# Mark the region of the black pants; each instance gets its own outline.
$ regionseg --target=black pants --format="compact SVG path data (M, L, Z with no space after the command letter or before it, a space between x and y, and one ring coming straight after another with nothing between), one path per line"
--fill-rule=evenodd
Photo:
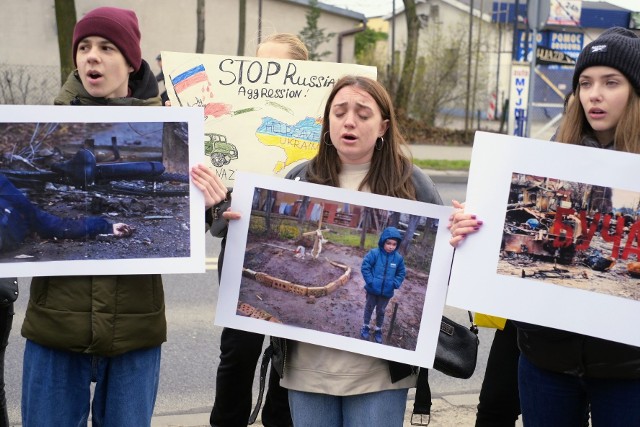
M263 335L228 328L224 328L221 335L221 352L216 381L216 393L214 405L210 417L210 425L214 427L246 427L252 408L252 390L257 363L262 353ZM291 427L292 423L288 402L288 392L279 385L279 378L275 370L271 368L268 387L262 411L262 422L265 427Z
M520 354L517 343L517 329L511 321L507 320L504 330L496 330L496 331L489 355L480 394L475 427L514 427L520 413L520 407L518 383L518 362Z
M14 310L13 304L4 307L0 307L0 427L9 427L9 423L6 400L4 376L4 366L5 354L12 325Z

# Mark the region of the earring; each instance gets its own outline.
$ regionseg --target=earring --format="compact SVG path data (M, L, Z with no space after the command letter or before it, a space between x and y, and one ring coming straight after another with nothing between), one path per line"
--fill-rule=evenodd
M328 143L326 137L328 133L329 135L329 131L327 131L323 136L323 140L324 144L328 146L332 146L333 145L331 140L330 137Z
M375 149L379 151L383 148L384 143L384 139L381 135L376 141L375 145Z

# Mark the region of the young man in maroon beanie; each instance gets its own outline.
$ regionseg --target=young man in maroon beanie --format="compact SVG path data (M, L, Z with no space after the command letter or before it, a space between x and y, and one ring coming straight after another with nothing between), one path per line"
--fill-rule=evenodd
M26 341L23 366L22 425L26 427L86 426L91 405L93 426L137 427L150 425L158 387L162 343L166 341L165 305L161 275L111 276L40 277L32 279L30 297L22 330ZM154 105L161 106L157 83L147 63L141 59L140 34L137 18L133 11L110 7L101 7L86 14L76 25L73 38L73 56L77 69L69 77L54 102L59 105ZM95 389L92 402L90 386L95 381Z

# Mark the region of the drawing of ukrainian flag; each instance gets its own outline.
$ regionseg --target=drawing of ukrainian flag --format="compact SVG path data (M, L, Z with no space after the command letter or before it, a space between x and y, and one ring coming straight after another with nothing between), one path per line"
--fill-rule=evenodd
M208 77L205 70L204 66L201 64L182 73L175 77L170 77L175 90L176 94L180 93L185 90L199 83L206 82L208 81Z

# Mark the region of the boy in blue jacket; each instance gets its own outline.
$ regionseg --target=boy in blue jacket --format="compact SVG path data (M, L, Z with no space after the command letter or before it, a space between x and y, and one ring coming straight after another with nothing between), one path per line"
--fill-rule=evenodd
M366 299L364 314L364 322L361 332L361 337L368 341L370 337L370 329L369 325L374 308L376 312L376 325L374 337L377 343L382 343L382 329L385 311L390 299L393 297L395 289L399 289L405 277L406 273L403 257L397 250L402 238L400 231L394 227L388 227L383 230L378 242L378 247L369 251L363 259L361 270L365 283Z

